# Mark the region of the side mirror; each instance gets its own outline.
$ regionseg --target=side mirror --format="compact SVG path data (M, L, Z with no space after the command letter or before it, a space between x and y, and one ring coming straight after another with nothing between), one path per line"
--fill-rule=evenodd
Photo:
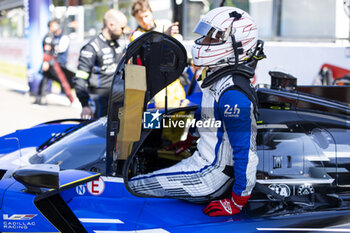
M28 190L30 192L37 193L41 192L40 188L44 188L59 189L59 171L60 169L58 165L50 164L34 164L36 165L31 165L18 169L13 173L13 177L19 182L23 184Z

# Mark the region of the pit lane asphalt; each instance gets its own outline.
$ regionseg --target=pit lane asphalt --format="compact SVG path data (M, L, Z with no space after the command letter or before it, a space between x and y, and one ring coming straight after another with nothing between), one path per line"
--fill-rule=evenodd
M60 119L69 118L80 118L81 107L77 98L75 98L73 104L71 104L65 95L57 94L49 94L47 97L47 104L42 106L32 104L34 101L34 97L28 95L28 89L29 91L27 80L8 76L0 73L0 137L19 129L27 128L43 122Z

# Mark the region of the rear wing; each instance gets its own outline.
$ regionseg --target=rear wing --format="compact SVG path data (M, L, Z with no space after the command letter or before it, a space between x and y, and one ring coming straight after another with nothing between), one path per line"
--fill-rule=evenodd
M302 86L297 86L296 89L297 91L313 95L324 98L338 101L342 102L348 106L350 106L350 86L316 86L300 85Z
M296 78L289 74L278 72L270 72L271 78L271 86L258 86L257 93L258 91L259 107L265 108L291 110L299 110L317 112L326 112L331 115L335 115L349 120L350 114L350 86L298 86Z
M270 71L269 74L271 77L271 89L275 89L283 91L297 92L315 97L320 97L326 100L331 101L338 102L338 104L343 104L349 107L350 105L350 85L337 86L333 85L334 86L314 85L297 85L297 78L289 74L277 71Z

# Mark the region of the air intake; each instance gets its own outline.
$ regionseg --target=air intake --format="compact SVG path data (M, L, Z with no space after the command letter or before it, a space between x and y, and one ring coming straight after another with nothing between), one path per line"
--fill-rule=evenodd
M0 169L0 181L5 174L7 170Z

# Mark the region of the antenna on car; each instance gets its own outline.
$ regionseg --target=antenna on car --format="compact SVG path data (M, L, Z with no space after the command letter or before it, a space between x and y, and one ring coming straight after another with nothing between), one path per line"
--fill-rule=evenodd
M17 143L18 148L20 157L20 164L22 160L21 159L22 156L20 143L19 139L16 137L11 137L9 138L5 138L5 140L15 140ZM19 165L22 166L22 164Z

